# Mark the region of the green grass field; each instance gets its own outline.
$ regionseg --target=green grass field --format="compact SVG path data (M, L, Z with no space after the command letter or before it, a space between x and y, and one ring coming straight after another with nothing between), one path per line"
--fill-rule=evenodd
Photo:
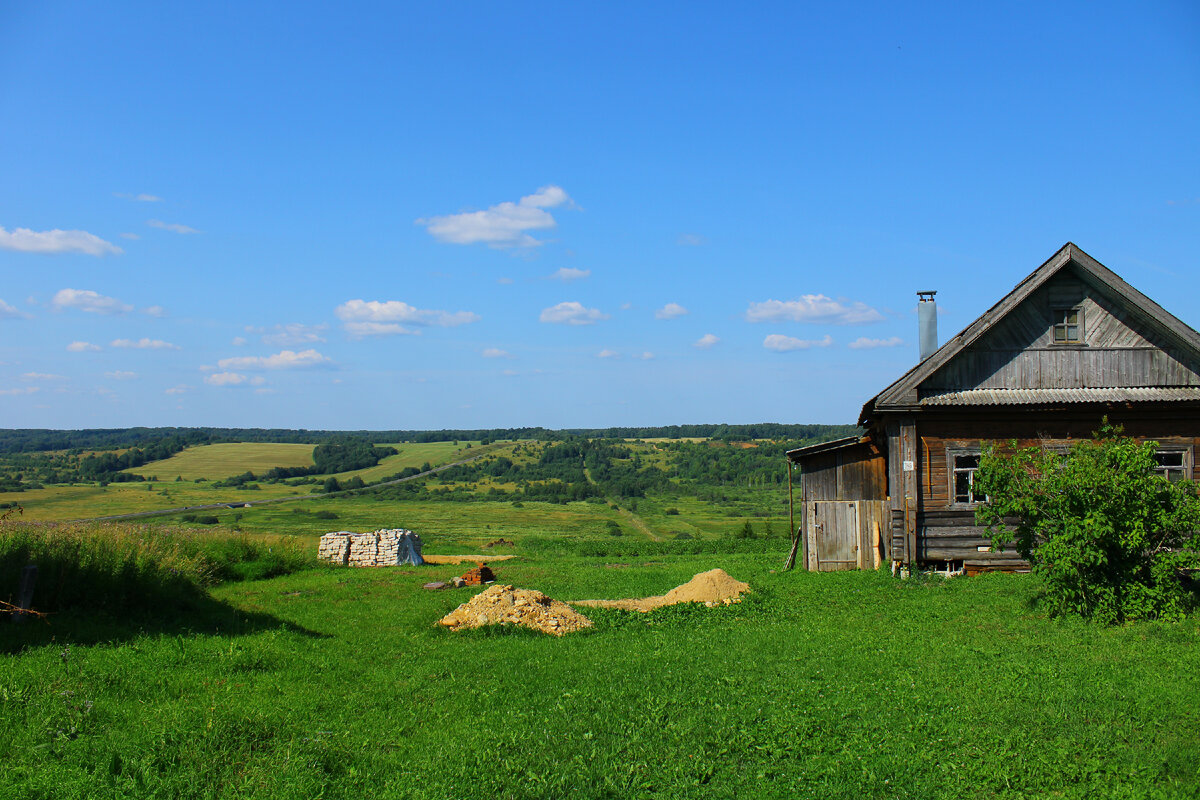
M313 464L312 453L314 446L310 444L268 443L251 443L243 442L205 445L190 447L169 458L125 471L146 476L156 475L161 481L169 481L180 475L185 481L193 481L197 479L218 480L246 472L264 472L276 466L309 466Z
M152 527L128 528L145 546L121 549L118 526L79 526L105 531L94 551L79 549L80 575L101 575L96 586L173 585L180 571L215 563L230 581L295 570L278 578L220 583L198 603L174 606L170 596L98 610L103 597L19 626L0 618L0 798L233 797L280 798L863 798L1183 798L1200 796L1200 623L1103 626L1046 616L1033 574L900 581L886 573L785 573L787 510L785 490L750 488L741 480L706 487L708 501L683 493L562 503L480 499L492 483L471 473L460 485L426 477L431 487L473 486L471 502L365 493L216 511L220 526L184 525L178 515L155 520L171 530L155 545ZM560 639L509 628L450 634L435 622L479 589L424 590L421 585L459 575L471 565L350 570L311 563L320 533L397 527L421 533L427 553L498 553L517 558L492 564L499 580L565 600L656 596L715 566L752 585L754 594L738 606L663 608L650 614L588 608L595 629ZM66 518L302 493L311 487L263 484L261 491L213 490L209 482L163 482L64 487L18 493L28 519ZM471 454L463 444L409 445L373 470L375 477ZM0 541L10 582L26 560L11 524L0 522ZM67 570L46 565L40 596L68 596ZM542 445L519 444L495 450L531 461ZM54 557L69 560L74 545L64 536ZM759 538L747 540L736 537L748 521ZM177 561L152 564L155 547ZM486 550L498 538L516 543Z
M713 609L681 607L649 614L588 608L596 629L560 639L504 628L453 635L433 623L477 590L424 591L420 584L459 573L462 567L319 570L217 588L219 607L204 617L155 622L62 615L45 628L0 628L0 743L6 758L0 781L4 796L32 798L160 797L486 798L731 797L1194 797L1200 789L1200 740L1195 735L1200 664L1196 623L1107 628L1047 619L1036 608L1037 582L1031 575L902 582L882 573L778 573L782 554L587 558L544 552L496 565L499 579L565 599L655 595L717 565L753 586L755 594L741 605Z

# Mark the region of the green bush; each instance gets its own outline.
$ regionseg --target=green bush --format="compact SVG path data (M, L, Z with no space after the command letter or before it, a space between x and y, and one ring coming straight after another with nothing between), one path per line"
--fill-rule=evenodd
M1045 580L1046 600L1052 614L1074 614L1109 624L1134 619L1178 619L1195 607L1197 598L1187 577L1200 567L1200 497L1193 482L1172 483L1156 472L1156 442L1137 443L1106 423L1093 439L1077 443L1066 456L1042 447L993 447L983 454L976 484L989 500L976 510L977 521L988 526L995 549L1012 545Z

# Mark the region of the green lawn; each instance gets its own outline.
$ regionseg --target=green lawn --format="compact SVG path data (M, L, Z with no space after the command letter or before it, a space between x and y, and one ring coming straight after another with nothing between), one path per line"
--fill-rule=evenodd
M782 554L612 559L572 557L546 551L496 565L499 579L565 599L656 595L714 566L752 584L754 597L730 608L668 608L648 615L588 608L596 629L561 639L502 629L452 635L433 622L478 590L424 591L420 584L460 573L461 567L319 570L216 589L222 607L193 619L109 620L62 615L46 627L0 628L0 744L6 757L0 780L4 796L32 798L159 797L490 798L561 797L1194 797L1200 789L1196 696L1200 696L1200 660L1196 623L1105 628L1044 618L1036 609L1037 580L1030 575L902 582L882 573L777 573Z

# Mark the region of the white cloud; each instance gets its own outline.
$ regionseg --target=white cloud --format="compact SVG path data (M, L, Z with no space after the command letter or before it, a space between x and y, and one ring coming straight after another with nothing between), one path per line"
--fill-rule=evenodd
M152 202L150 203L162 202L162 198L154 195L144 193L134 194L117 192L113 195L119 198L126 199L138 202Z
M105 377L116 380L126 380L135 379L138 377L137 373L129 371L112 371L110 372L105 372Z
M247 339L243 337L239 336L233 339L231 343L235 346L243 346L247 344Z
M288 324L278 324L269 329L247 327L247 331L261 335L262 342L270 346L292 346L317 342L327 341L321 334L329 327L325 324L309 325L298 323Z
M654 357L654 353L647 351L640 354L634 354L632 357L636 359L645 360L652 360Z
M619 352L609 349L604 349L596 354L596 357L604 359L619 358Z
M247 377L245 375L233 372L219 372L204 377L204 383L215 386L236 386L247 382Z
M880 312L859 301L834 300L822 294L809 294L797 299L788 301L768 300L761 303L751 303L746 313L746 320L751 322L784 321L831 324L856 324L879 321L884 318Z
M65 376L56 374L28 372L21 375L21 379L27 381L59 381L68 379Z
M146 225L155 228L165 230L179 234L196 234L201 232L189 226L177 223L168 223L155 219L147 220Z
M129 232L123 232L118 235L122 238L129 240L140 240L141 236L135 233Z
M168 395L180 395L190 391L191 387L185 384L182 384L166 389L164 393Z
M88 290L79 290L67 288L58 291L52 300L53 307L57 309L74 308L85 312L101 314L123 314L133 310L133 306L124 303L114 298L101 295L94 291Z
M671 302L664 305L664 307L655 311L655 319L667 320L676 318L688 314L688 310L684 307L676 303Z
M677 240L677 244L681 246L702 246L707 244L707 238L698 234L681 234Z
M101 351L101 347L92 343L81 341L75 341L66 346L68 352L92 352Z
M701 349L708 349L716 345L720 341L719 337L709 333L704 335L692 344L694 346Z
M0 319L24 319L32 317L27 313L22 311L0 299Z
M86 231L56 229L38 232L27 228L17 228L10 232L0 225L0 249L4 249L23 252L53 254L68 253L81 253L99 257L109 254L117 255L123 253L122 249Z
M540 322L576 325L588 325L600 320L608 319L609 315L603 313L597 309L584 307L581 303L573 301L560 303L554 306L544 309L539 316Z
M484 243L495 248L539 246L542 242L525 231L550 229L556 227L556 220L544 209L573 204L567 193L558 186L546 186L514 203L510 201L491 206L485 210L417 219L416 224L425 226L430 234L440 241L456 244Z
M478 321L482 318L473 312L463 311L453 312L419 309L400 301L366 301L355 299L344 303L335 308L335 313L344 323L345 330L353 336L359 337L401 334L414 334L418 332L404 325L451 327Z
M903 345L904 341L899 337L894 336L887 339L873 339L865 337L860 337L849 344L848 347L852 349L869 349L885 347L893 347Z
M396 323L360 322L348 322L344 324L344 328L348 333L357 338L371 336L394 335L420 335L420 331L402 326Z
M547 277L547 279L568 282L584 279L591 275L591 270L586 270L567 267L562 267Z
M122 339L113 340L109 345L116 348L139 349L164 349L177 350L181 349L179 346L165 341L156 339L152 340L144 337L138 340Z
M33 386L22 387L9 389L0 389L0 395L24 395L33 394L39 391L41 387Z
M263 357L251 356L222 359L218 361L218 366L222 369L261 369L265 370L320 367L332 365L332 360L312 348L298 353L290 350L284 350L274 355Z
M481 353L482 357L487 358L512 358L511 354L502 349L496 348L486 348Z
M779 334L771 334L765 338L763 344L764 348L778 352L786 352L796 350L809 349L813 347L827 347L833 344L832 336L828 335L819 340L804 340Z
M142 309L142 313L155 318L161 318L166 316L166 309L160 305L153 305Z
M509 277L501 277L496 279L496 283L502 285L510 285L514 283L513 279Z
M511 369L506 369L502 371L502 375L510 377L517 376L520 374L518 371Z

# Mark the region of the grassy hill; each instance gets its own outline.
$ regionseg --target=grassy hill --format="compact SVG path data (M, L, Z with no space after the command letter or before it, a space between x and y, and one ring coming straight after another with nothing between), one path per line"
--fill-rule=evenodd
M264 472L276 466L309 466L313 464L313 444L255 443L224 443L190 447L164 460L157 461L125 471L147 477L154 475L161 480L172 480L178 476L187 481L193 481L197 479L218 480L247 471Z

